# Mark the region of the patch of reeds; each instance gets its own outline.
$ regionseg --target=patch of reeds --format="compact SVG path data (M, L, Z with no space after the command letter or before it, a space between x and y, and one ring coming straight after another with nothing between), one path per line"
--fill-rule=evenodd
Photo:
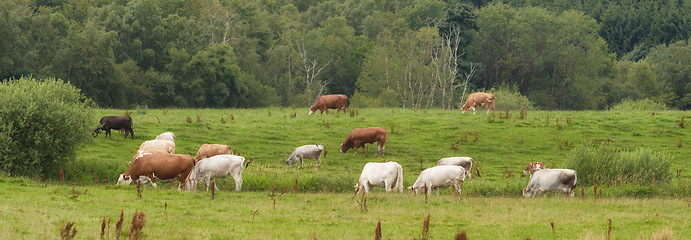
M429 212L428 214L424 221L423 222L422 226L421 237L420 239L423 240L429 239L429 234L430 220L431 216Z
M192 123L192 120L191 116L187 115L186 120L187 123Z
M139 239L141 235L141 232L145 224L145 215L143 211L136 211L132 219L131 225L129 231L129 239Z
M506 109L505 112L502 113L501 111L499 114L499 119L508 119L510 118L512 114L510 113L509 109Z
M671 178L672 174L670 170L673 157L669 152L660 152L642 148L629 152L607 145L584 144L572 150L566 161L566 167L575 170L579 173L588 173L578 175L578 183L588 185L592 184L622 186L627 184L654 185L660 184L666 182Z
M521 119L525 119L527 115L527 109L526 111L525 107L521 107L519 111L520 111L519 114L518 118Z

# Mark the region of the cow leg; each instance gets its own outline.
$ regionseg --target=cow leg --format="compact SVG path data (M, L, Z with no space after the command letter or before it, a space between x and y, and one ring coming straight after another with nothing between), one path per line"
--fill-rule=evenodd
M213 183L214 187L214 190L217 191L219 190L217 183L215 182L215 178L211 178L211 180L214 184Z
M395 185L395 182L390 182L392 181L388 178L387 179L386 178L384 183L385 187L385 190L387 193L390 192L393 186L394 183Z
M372 185L369 184L369 182L365 182L363 185L365 192L366 193L370 193L371 189L372 189Z
M149 179L153 187L157 188L157 185L155 181L155 176L154 178L153 173L146 176L149 178Z
M459 194L459 197L462 197L462 181L464 180L458 179L456 180L455 180L453 184L456 192Z
M471 108L473 111L473 115L475 115L476 111L475 107L473 106L471 106Z
M243 182L242 178L241 169L240 169L233 172L231 174L236 184L235 192L236 191L241 191L242 184Z
M300 155L299 158L301 164L301 168L304 168L303 159L302 155L301 157Z
M210 176L207 176L206 178L205 176L206 190L208 193L209 188L212 178Z
M318 157L317 155L317 167L320 167L321 161L321 153Z
M111 135L111 132L109 128L105 130L106 134L106 138L110 137L108 136Z

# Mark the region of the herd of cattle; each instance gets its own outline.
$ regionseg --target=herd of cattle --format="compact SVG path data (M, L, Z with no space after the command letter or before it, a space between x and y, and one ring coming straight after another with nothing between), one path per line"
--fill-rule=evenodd
M213 144L202 144L195 157L185 154L175 154L175 135L171 132L166 132L159 135L153 140L143 142L135 153L127 171L119 176L117 185L128 185L135 179L144 185L148 180L156 188L156 180L179 179L179 188L196 189L198 182L205 182L208 192L210 183L214 182L214 178L232 177L236 184L235 190L240 192L242 185L242 171L250 162L245 163L245 157L233 155L229 145ZM433 191L439 194L438 189L452 186L460 196L462 184L467 176L472 181L471 169L474 163L471 157L449 157L440 159L435 166L422 171L413 185L407 188L415 193L429 194ZM545 162L532 162L524 169L524 174L530 174L530 180L527 187L523 189L523 196L529 198L544 192L561 192L573 196L577 180L576 171L568 169L545 169ZM355 187L357 191L370 192L373 187L384 187L387 193L393 189L403 192L403 167L395 162L378 163L370 162L365 165ZM364 144L378 143L375 155L384 155L385 144L387 140L387 131L383 128L375 127L371 128L355 128L340 145L340 152L344 153L350 149L354 149L354 156L361 146L367 154ZM101 130L105 130L108 138L111 129L123 130L133 138L132 121L130 117L107 116L100 119L100 125L95 131L94 137L98 135ZM304 145L296 148L285 161L288 166L299 161L302 167L304 158L317 159L317 168L321 163L321 154L324 149L324 145ZM310 109L310 115L318 110L322 112L331 109L345 110L348 98L344 95L326 95L320 97ZM470 108L475 112L475 106L485 106L488 112L494 109L494 94L478 92L470 95L462 108L463 112ZM476 167L477 177L481 174Z

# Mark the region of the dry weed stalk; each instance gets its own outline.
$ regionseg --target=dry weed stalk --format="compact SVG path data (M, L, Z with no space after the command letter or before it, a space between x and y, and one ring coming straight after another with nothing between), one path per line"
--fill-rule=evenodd
M192 123L192 120L191 116L187 115L186 120L187 123Z
M196 122L198 123L202 123L203 121L202 122L201 118L199 114L196 114Z
M210 187L211 187L212 199L212 201L215 197L215 180L211 180Z
M594 184L594 199L597 199L597 191L598 185L596 184Z
M72 189L72 193L71 197L73 198L77 198L79 196L79 192L78 194L75 189L76 184L77 183L73 182Z
M684 128L685 127L684 116L682 116L680 120L678 125L679 125L680 128Z
M253 216L251 222L252 224L253 222L255 217L259 210L258 209L254 211Z
M428 213L428 214L424 221L423 220L422 231L421 239L429 239L429 235L430 219L430 213Z
M115 233L116 235L116 239L119 239L120 235L121 235L122 225L124 221L124 210L121 210L120 218L118 222L116 224L116 229Z
M457 240L468 240L468 238L465 231L462 231L457 233L454 239Z
M609 222L608 227L607 238L608 240L611 239L612 224L612 220L610 219L608 219Z
M362 193L361 200L357 201L360 207L361 211L367 212L368 210L367 203L367 199L365 195L365 191L363 191L362 190L361 195Z
M140 198L142 198L141 191L141 182L138 178L137 183L137 196Z
M381 225L381 221L379 220L376 226L375 231L375 240L381 240L382 238Z
M142 230L145 224L145 215L143 211L139 211L134 214L129 232L129 238L132 239L139 239Z
M104 239L106 226L106 218L104 217L103 216L102 220L100 236L100 239Z
M293 193L297 193L298 185L298 180L299 179L295 178L295 183L293 189Z
M525 107L522 107L520 108L519 119L525 119L525 118L527 115L527 110L526 112Z
M60 184L63 184L64 180L64 172L61 168L60 173Z
M275 189L275 185L273 185L272 189L272 193L268 195L272 200L273 202L273 207L275 211L275 209L276 199L286 193L289 189L286 189L279 194L276 194Z
M73 229L74 223L67 221L64 227L61 227L61 239L66 240L73 239L75 236L77 232L77 230L75 226Z
M97 185L99 184L98 177L97 173L94 174L96 186Z
M428 187L426 182L424 185L424 186L425 203L427 204L428 200L428 195L429 195L428 191Z
M556 233L555 232L554 221L550 221L550 225L554 236Z

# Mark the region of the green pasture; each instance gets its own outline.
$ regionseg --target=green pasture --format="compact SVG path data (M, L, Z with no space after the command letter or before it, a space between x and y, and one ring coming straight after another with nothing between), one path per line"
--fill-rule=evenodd
M114 239L114 225L122 209L125 214L125 232L135 211L144 211L147 217L142 237L152 239L372 239L377 221L381 221L383 239L420 239L423 220L430 214L429 239L452 239L459 230L465 230L471 239L607 239L608 230L612 239L663 239L666 235L676 239L688 239L691 234L688 213L691 208L691 186L688 159L691 154L691 140L688 123L680 124L684 111L640 112L604 111L528 111L522 119L519 112L499 112L487 115L481 110L475 115L454 110L426 109L421 110L372 108L352 109L345 113L308 116L308 108L264 108L260 109L147 109L129 110L134 123L134 142L114 130L112 139L99 134L64 170L64 180L53 178L0 176L0 189L3 199L0 203L0 239L35 239L58 238L60 227L68 220L76 223L78 238L94 239L99 237L102 217L112 218L107 239ZM572 149L586 143L613 145L625 152L643 148L666 152L672 155L671 169L672 179L664 183L616 186L577 186L575 198L551 195L524 200L520 193L529 180L520 173L528 161L545 161L548 167L563 167ZM242 192L233 192L234 182L230 178L217 180L220 189L214 198L201 187L195 192L177 192L176 182L160 184L158 190L148 185L138 198L136 186L114 186L118 176L128 168L127 163L142 142L167 131L176 133L176 153L195 155L199 145L206 143L228 144L240 155L252 160L248 168L244 170ZM463 183L463 197L454 196L446 189L428 198L410 193L386 193L377 187L372 195L353 197L353 186L366 162L396 161L404 167L404 187L412 185L421 169L433 166L438 159L451 156L471 156L480 168L481 178L473 171L473 180ZM370 145L368 155L364 151L339 153L339 145L353 128L382 127L387 129L389 136L384 157L375 157L376 146ZM323 144L327 152L319 169L315 167L316 160L306 159L304 168L286 166L285 161L295 147L307 144ZM101 109L94 118L94 128L101 116L125 114L125 110ZM553 233L550 221L555 225Z

